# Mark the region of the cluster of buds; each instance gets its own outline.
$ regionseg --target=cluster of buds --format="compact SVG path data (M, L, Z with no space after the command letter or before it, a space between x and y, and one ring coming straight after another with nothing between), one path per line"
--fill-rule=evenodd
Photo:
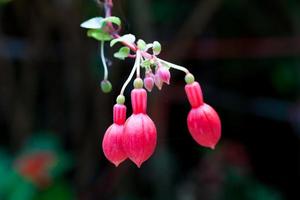
M147 114L147 91L151 92L155 85L160 91L164 84L170 84L170 77L171 79L170 69L173 69L185 72L185 78L186 84L185 89L191 108L187 118L188 129L194 140L202 146L214 149L221 136L221 123L217 113L213 108L203 102L203 95L199 83L195 81L194 76L184 67L168 62L157 57L161 51L161 47L160 43L156 41L148 44L144 41L140 39L136 42L135 36L131 34L121 36L117 33L121 25L121 20L117 17L111 15L112 0L105 0L106 18L98 17L93 18L81 24L81 27L88 29L87 35L101 42L101 58L104 70L104 77L101 83L101 88L103 92L107 93L112 90L112 86L108 79L108 71L104 54L104 43L110 41L111 47L118 43L124 45L113 56L124 61L125 58L135 58L135 63L128 78L122 87L113 109L113 124L109 127L105 133L102 144L103 151L107 159L117 166L122 162L128 158L132 161L139 167L154 153L157 142L157 131L154 123ZM131 92L131 101L133 114L126 120L126 111L124 91L134 76L136 71L136 77L134 81L134 88ZM141 78L141 69L144 69L144 79Z

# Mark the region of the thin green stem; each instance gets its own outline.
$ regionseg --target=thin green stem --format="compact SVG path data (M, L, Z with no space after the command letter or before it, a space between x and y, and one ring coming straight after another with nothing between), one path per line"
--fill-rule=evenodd
M158 61L166 64L170 67L174 69L178 69L177 70L185 72L187 74L189 74L189 70L187 68L174 64L158 58L156 58Z
M104 41L101 41L101 49L100 49L102 64L103 62L104 74L104 80L107 80L108 78L108 70L105 58L104 51Z

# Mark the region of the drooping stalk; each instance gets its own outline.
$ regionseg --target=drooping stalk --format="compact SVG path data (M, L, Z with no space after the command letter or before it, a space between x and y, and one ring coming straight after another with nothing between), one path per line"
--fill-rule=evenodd
M131 71L129 76L123 85L121 90L120 95L123 95L126 88L129 83L132 79L136 70L139 68L140 68L140 64L141 60L140 57L140 53L137 53L137 54L134 65Z
M140 70L141 66L140 68L141 58L141 54L139 50L136 52L136 57L135 66L137 62L138 63L137 66L137 78L140 78Z
M158 61L166 64L170 67L178 70L181 71L186 72L184 73L189 74L189 70L187 68L174 64L158 58L156 58Z
M107 66L105 57L104 52L104 41L101 41L101 46L100 50L101 58L103 64L104 72L104 80L107 80L108 78L108 68Z

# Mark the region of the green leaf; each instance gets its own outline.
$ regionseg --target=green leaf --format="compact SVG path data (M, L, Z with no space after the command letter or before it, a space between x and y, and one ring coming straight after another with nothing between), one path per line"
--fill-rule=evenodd
M114 57L119 59L123 60L128 57L129 53L130 53L130 49L127 47L123 47L119 49L119 51L114 54Z
M140 50L145 50L147 46L147 45L144 40L139 39L137 42L137 45Z
M120 18L113 16L109 17L108 17L104 19L103 18L103 22L110 22L115 24L119 26L121 25L121 21Z
M121 25L121 21L120 18L113 16L105 18L99 17L95 17L88 20L84 22L80 25L82 28L91 29L100 29L104 27L106 22L110 22L119 26Z
M112 39L112 36L108 33L100 29L90 29L89 31L88 29L87 36L95 39L99 41L108 41Z
M155 41L154 43L153 41L153 51L154 55L159 55L161 51L161 44L159 42Z
M131 34L128 34L124 35L118 38L111 40L110 45L111 47L115 45L116 43L120 42L124 42L132 44L134 43L136 38L135 37L135 36Z
M150 60L149 59L145 59L147 60L144 60L141 64L142 67L149 68L151 65L152 64Z
M103 22L104 18L100 17L94 17L96 18L92 18L84 22L80 25L82 28L91 29L101 29L103 26Z

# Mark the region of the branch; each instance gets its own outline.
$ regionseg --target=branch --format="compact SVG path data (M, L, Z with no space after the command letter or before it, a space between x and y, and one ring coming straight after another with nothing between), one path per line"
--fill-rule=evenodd
M105 15L106 17L110 17L112 12L113 4L112 0L105 0L105 7L104 5L105 11ZM165 63L170 64L170 68L171 67L178 70L185 72L187 74L190 72L185 68L168 62L161 59L158 60L161 61ZM119 38L121 37L115 29L111 23L109 23L110 31L112 34L110 35L114 38ZM135 44L131 44L124 42L121 43L126 46L132 50L132 51L137 52L138 49L136 45ZM153 55L152 55L147 52L143 51L142 53L141 51L142 56L148 59L150 59L154 58Z

